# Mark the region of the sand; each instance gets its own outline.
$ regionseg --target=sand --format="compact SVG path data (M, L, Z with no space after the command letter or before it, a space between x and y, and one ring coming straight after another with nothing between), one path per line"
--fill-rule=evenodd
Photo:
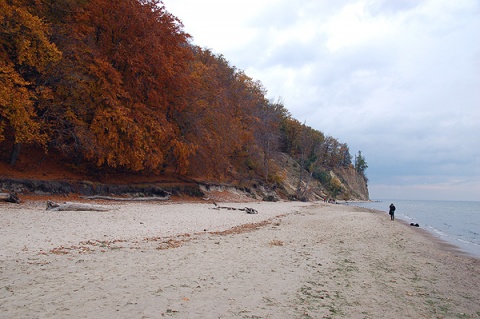
M480 318L480 260L462 254L419 229L398 221L390 221L387 214L349 206L320 203L230 203L221 205L240 208L247 206L257 209L260 214L252 215L239 210L214 210L212 204L190 203L104 203L115 209L107 212L45 212L45 202L31 201L20 205L0 203L0 318L300 318Z

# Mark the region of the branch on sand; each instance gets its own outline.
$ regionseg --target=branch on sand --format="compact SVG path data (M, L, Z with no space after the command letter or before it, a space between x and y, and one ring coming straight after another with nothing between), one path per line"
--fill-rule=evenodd
M244 211L248 214L258 214L258 211L253 208L246 207L244 208L237 208L225 206L220 206L215 202L212 203L216 206L212 209L221 210L219 209L233 210L237 210Z
M112 210L112 207L105 206L101 205L96 205L81 203L70 202L60 203L56 203L52 201L48 200L50 201L47 201L47 206L46 210L53 211L107 211Z
M20 199L19 198L15 192L11 192L13 193L0 193L0 201L2 201L19 204L20 203Z

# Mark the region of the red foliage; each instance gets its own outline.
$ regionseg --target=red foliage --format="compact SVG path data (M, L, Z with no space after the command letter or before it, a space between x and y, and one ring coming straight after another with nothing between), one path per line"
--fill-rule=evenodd
M54 154L60 154L74 167L94 167L97 172L112 170L148 173L175 172L205 179L222 180L239 177L269 179L269 157L278 144L279 135L283 134L284 148L293 154L301 152L304 163L307 156L320 154L318 144L325 144L324 163L336 166L342 157L337 155L338 143L326 144L322 134L317 131L302 135L303 127L297 120L292 120L281 104L273 104L266 99L263 86L229 64L225 57L191 45L180 21L168 12L160 0L28 0L0 1L0 33L0 115L0 157L6 158L6 148L19 152L18 143L34 143L36 147L43 146L49 158ZM345 144L340 153L349 155Z

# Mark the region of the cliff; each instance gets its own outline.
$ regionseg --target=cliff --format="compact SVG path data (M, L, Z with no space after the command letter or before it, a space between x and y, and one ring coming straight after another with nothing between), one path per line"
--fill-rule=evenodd
M298 196L299 185L302 194L303 192L303 198L295 198L302 200L323 200L327 199L354 200L369 200L369 196L368 187L365 179L352 168L339 168L332 170L325 168L312 174L306 171L302 171L302 180L299 184L300 176L299 163L285 153L280 153L275 157L275 162L280 168L281 183L279 185L277 193L285 197L294 198Z
M340 168L331 173L337 176L340 180L342 184L343 194L342 199L346 199L369 200L369 193L367 184L364 177L357 173L355 170L351 169Z
M332 199L347 200L369 200L368 189L364 178L357 173L351 168L340 168L333 171L325 170L311 174L305 170L301 172L297 161L284 153L277 153L270 163L276 173L274 183L265 184L259 176L238 175L230 180L213 180L193 179L173 173L158 175L131 174L118 172L113 174L89 172L82 171L77 168L73 168L59 159L38 160L38 156L24 156L14 167L0 161L0 191L8 191L23 194L31 194L44 195L50 194L111 195L162 196L169 194L180 196L207 197L213 193L223 193L233 195L224 197L229 200L233 198L247 198L272 201L282 199L311 201Z

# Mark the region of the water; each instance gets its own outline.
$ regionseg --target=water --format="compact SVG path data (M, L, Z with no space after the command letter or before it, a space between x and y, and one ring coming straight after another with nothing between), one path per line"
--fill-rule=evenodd
M387 212L391 202L396 206L395 217L404 220L409 223L418 223L420 227L429 231L444 240L458 247L465 252L480 258L480 202L468 201L438 201L416 200L382 200L377 202L353 203L348 204L366 208L370 208ZM389 218L388 213L385 218Z

